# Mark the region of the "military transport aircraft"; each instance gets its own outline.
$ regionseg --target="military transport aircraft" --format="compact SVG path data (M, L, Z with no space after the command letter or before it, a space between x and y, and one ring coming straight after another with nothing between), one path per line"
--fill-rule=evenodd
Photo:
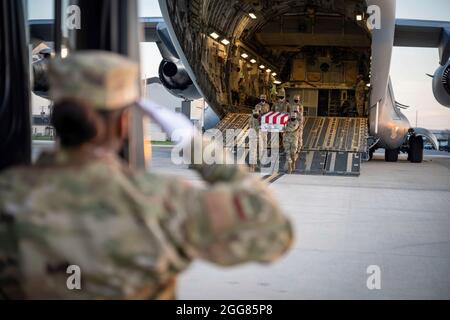
M385 161L397 161L400 151L407 152L410 159L423 159L423 147L410 137L412 127L400 109L407 107L396 101L389 74L393 46L428 47L438 48L440 61L432 81L433 92L438 103L450 108L450 22L395 19L396 0L242 0L238 1L206 0L159 0L163 18L142 18L146 42L156 42L163 58L159 70L160 82L173 94L186 100L205 99L210 107L206 118L222 118L221 129L241 123L245 126L248 113L241 106L253 107L260 94L275 96L277 88L284 87L288 98L298 94L302 96L307 118L305 125L305 162L309 156L309 170L313 161L323 162L343 155L350 163L350 171L354 159L365 153L371 154L378 148L385 148ZM367 84L368 97L365 109L366 118L348 118L342 116L342 104L355 105L355 86L358 75L362 75ZM425 128L414 128L415 134L426 137L438 149L437 138ZM46 21L35 21L33 30L42 37L42 27ZM236 107L236 97L240 97L240 106ZM334 167L334 163L325 165L324 169Z
M324 114L330 116L333 102L341 103L351 92L358 73L370 80L369 119L370 134L375 140L373 147L386 148L386 160L397 160L398 150L404 143L411 125L400 109L402 105L396 102L389 74L393 46L430 47L439 48L440 64L434 75L432 86L437 101L446 107L450 107L450 22L410 20L395 19L396 0L374 0L364 1L352 0L234 1L211 0L198 7L199 1L159 0L165 22L157 23L156 31L159 37L161 51L164 59L160 69L162 83L176 95L187 98L194 98L198 96L196 89L205 97L215 111L220 115L226 114L231 103L234 66L250 66L249 77L245 76L246 86L260 92L256 87L261 80L261 74L267 74L265 81L283 82L291 96L301 92L310 115ZM379 27L371 30L367 27L366 20L371 18L368 14L375 4L379 9ZM424 135L437 147L437 140L428 130L416 128L417 133ZM314 110L323 108L321 104L328 105L328 110Z

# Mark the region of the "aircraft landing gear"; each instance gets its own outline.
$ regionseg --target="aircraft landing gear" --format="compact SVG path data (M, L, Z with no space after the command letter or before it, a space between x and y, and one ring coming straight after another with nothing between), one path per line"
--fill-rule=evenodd
M368 158L369 156L368 160L371 161L375 152L378 148L377 145L380 139L375 137L369 136L367 141L368 147L369 145Z
M370 150L369 148L369 161L373 159L373 154L374 156L375 149L371 148Z
M388 162L397 162L398 160L399 153L399 149L398 148L396 149L386 149L385 152L385 161Z
M424 149L423 137L414 135L409 138L409 139L408 160L412 163L422 163L423 159Z

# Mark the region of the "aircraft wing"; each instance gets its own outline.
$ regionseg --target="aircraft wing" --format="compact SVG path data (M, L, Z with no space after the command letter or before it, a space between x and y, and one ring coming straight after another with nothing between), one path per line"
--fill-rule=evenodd
M158 36L158 24L163 23L164 23L164 21L162 17L153 17L147 18L140 18L140 20L144 27L144 32L145 42L159 42L160 40Z
M36 39L44 41L49 42L53 40L53 28L54 20L46 19L40 19L38 20L30 20L29 22L30 32L30 36L32 39Z
M143 30L144 37L141 41L148 42L155 42L164 58L170 61L179 59L178 55L171 40L165 23L163 17L145 17L139 19ZM31 39L49 42L53 41L54 25L54 20L50 19L42 19L40 20L30 20L29 22Z
M394 46L405 47L418 47L439 48L440 63L443 65L450 59L450 22L442 21L413 20L407 19L396 19L396 25L394 42Z
M48 42L52 41L53 37L54 21L53 19L40 19L36 20L29 20L30 32L31 38L33 38ZM140 21L143 26L144 30L144 36L146 42L159 42L160 40L158 36L158 24L164 23L163 17L146 17L144 18L140 18Z

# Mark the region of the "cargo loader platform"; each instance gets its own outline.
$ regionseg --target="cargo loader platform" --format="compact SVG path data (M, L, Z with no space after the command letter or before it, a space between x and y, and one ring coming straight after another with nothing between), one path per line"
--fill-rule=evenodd
M367 138L368 134L368 120L364 118L320 117L305 117L303 136L303 148L297 160L295 174L333 175L354 176L359 176L362 160L368 152ZM235 154L239 158L244 157L248 164L248 143L250 114L238 113L230 113L215 127L224 134L224 146ZM282 152L277 161L277 172L283 172L286 159ZM271 168L265 167L260 170L268 175L276 172L270 172ZM226 131L231 129L236 130L236 135L226 135ZM273 146L270 141L274 134L268 134L269 146ZM236 152L239 147L241 152Z
M368 151L367 141L368 133L368 122L366 118L315 117L307 117L305 120L303 136L303 148L296 165L296 173L303 174L335 175L354 176L359 176L363 157Z

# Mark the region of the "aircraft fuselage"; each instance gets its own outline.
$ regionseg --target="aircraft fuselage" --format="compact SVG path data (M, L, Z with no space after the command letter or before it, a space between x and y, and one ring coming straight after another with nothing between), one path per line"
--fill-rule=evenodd
M252 107L260 94L277 95L273 84L278 84L277 89L283 86L289 96L300 94L305 99L304 104L312 115L329 115L332 103L339 105L346 100L354 103L354 90L357 76L361 73L370 85L370 94L366 104L370 125L370 134L379 139L378 146L393 149L400 147L404 143L410 123L396 106L389 74L395 30L395 0L378 0L288 1L284 3L277 1L243 1L227 1L211 0L198 9L191 1L160 0L160 6L176 51L197 89L220 117L235 109L236 100L240 100L240 104ZM373 4L380 8L380 28L371 30L366 26L367 8ZM355 12L364 18L355 17Z

